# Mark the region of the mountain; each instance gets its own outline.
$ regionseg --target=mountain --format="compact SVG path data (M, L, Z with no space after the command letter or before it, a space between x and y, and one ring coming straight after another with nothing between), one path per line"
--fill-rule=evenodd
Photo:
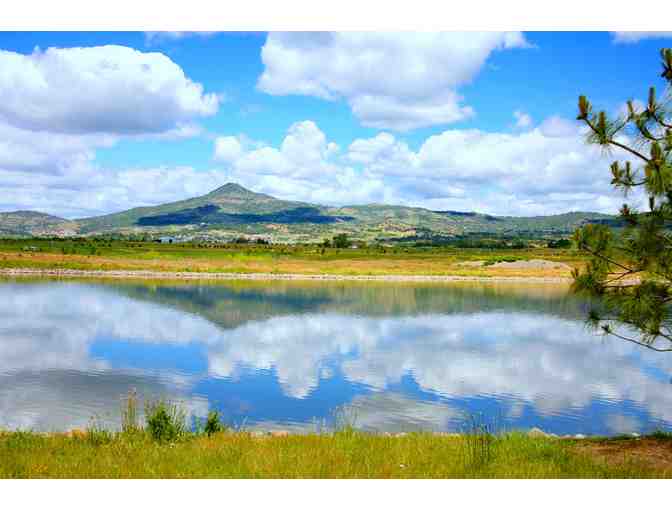
M70 221L39 213L22 212L0 214L0 233L7 235L67 235L74 232L81 235L124 234L172 235L179 238L228 239L241 236L263 236L277 242L303 242L320 241L339 233L347 233L355 238L370 240L410 240L454 238L458 236L484 235L540 237L565 235L586 222L611 222L615 217L600 214L579 212L540 217L501 217L469 212L447 211L433 211L423 208L376 204L340 207L329 207L303 202L280 200L268 195L254 192L234 183L228 183L205 195L162 205L136 208L113 214Z
M79 226L72 221L47 214L31 211L16 211L10 212L0 213L0 235L5 236L31 236L54 235L71 235L77 232Z

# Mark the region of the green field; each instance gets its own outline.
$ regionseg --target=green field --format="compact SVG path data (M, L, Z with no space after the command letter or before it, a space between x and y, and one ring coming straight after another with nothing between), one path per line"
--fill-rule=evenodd
M409 275L550 276L570 277L570 268L580 266L585 262L582 255L570 249L548 248L463 248L449 247L375 246L352 248L328 248L318 245L218 244L165 244L153 242L83 239L60 240L29 239L25 240L0 240L0 268L80 269L85 270L134 270L204 272L351 275ZM495 263L539 259L566 264L564 269L530 268L525 270L496 267ZM463 262L483 261L482 268L462 264Z

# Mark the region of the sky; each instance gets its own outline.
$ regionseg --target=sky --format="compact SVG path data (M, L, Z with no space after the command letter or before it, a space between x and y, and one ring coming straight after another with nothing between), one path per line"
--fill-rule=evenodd
M585 93L597 108L617 115L628 99L643 101L651 84L663 91L658 50L672 44L672 32L311 32L267 33L253 32L0 32L0 211L36 210L68 218L86 217L168 202L204 194L230 181L284 199L331 205L382 203L503 215L533 216L578 211L615 212L627 200L610 186L609 163L624 156L587 145L580 125L575 121L577 97Z

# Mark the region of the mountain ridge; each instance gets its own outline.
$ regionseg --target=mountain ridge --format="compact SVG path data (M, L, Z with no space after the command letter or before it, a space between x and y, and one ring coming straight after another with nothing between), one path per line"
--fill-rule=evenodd
M153 206L142 206L104 215L68 220L35 211L16 211L9 213L0 213L0 233L12 235L49 235L52 231L69 235L144 234L152 236L167 235L223 240L241 236L264 237L276 242L312 242L340 233L346 233L363 240L408 238L457 237L476 234L511 235L521 234L537 237L567 234L586 222L608 222L614 220L614 216L588 212L569 212L556 215L523 217L490 215L476 212L446 211L433 211L425 208L382 204L327 206L305 202L284 200L250 190L234 182L228 182L206 194L177 201Z

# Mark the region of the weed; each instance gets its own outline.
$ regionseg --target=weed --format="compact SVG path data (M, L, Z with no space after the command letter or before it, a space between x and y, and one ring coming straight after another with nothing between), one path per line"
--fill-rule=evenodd
M86 438L88 442L96 446L98 446L111 443L114 438L114 434L103 426L98 418L93 418L86 432Z
M122 432L129 434L135 433L141 430L138 413L138 400L136 390L132 389L128 394L125 402L122 407Z
M467 429L464 433L466 454L465 457L467 464L476 467L483 467L491 461L493 456L493 446L496 440L495 432L496 428L493 423L489 423L484 419L482 415L472 414L468 414L466 419L467 423Z
M332 413L335 432L346 434L353 434L356 429L357 413L355 409L348 406L340 406L335 408Z

